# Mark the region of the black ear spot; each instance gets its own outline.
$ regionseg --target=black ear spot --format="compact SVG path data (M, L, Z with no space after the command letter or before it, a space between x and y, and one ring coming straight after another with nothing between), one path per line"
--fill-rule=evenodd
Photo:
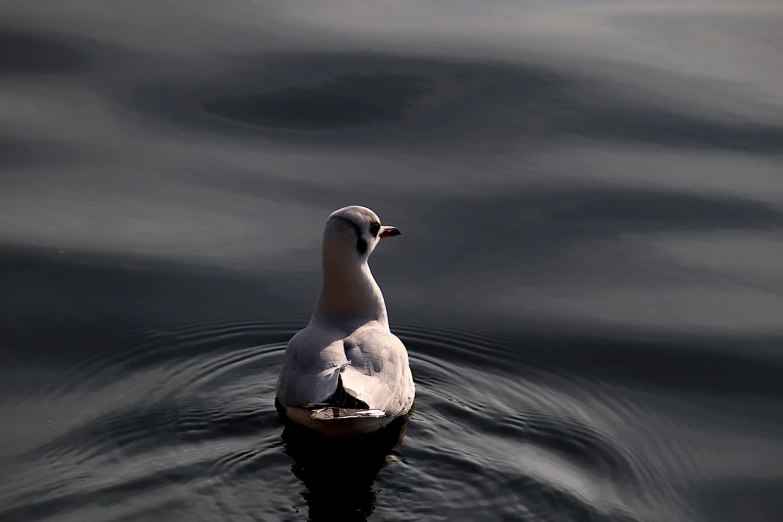
M359 238L357 242L356 248L360 255L364 255L367 252L368 246L367 242L363 239Z

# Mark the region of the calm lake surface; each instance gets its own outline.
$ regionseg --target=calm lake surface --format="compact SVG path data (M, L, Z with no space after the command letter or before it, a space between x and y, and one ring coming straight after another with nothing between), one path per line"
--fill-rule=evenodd
M783 3L747 1L265 0L41 1L4 1L0 15L0 521L261 521L328 520L596 522L780 522L783 513ZM416 413L392 438L378 445L309 445L290 436L274 410L274 387L287 339L308 322L320 283L320 237L329 212L350 203L368 206L404 234L380 245L370 262L389 307L392 329L407 344L417 387Z

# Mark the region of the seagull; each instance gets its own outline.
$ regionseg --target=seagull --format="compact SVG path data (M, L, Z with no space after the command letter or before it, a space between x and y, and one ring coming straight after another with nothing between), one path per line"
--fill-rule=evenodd
M286 347L284 361L276 386L277 400L290 421L328 436L347 436L373 432L408 413L413 405L415 389L406 348L400 339L390 331L387 311L383 295L370 270L367 260L381 239L400 235L400 231L392 226L382 226L377 215L367 207L347 206L333 212L327 220L322 241L322 277L320 293L309 324L292 337Z

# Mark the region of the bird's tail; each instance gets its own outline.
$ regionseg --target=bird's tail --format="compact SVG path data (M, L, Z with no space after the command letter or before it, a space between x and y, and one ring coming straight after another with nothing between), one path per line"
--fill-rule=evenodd
M356 419L362 419L381 418L387 415L383 410L330 407L327 406L313 410L310 417L311 419L324 421L333 420Z
M312 411L310 418L314 420L325 420L379 418L386 416L386 412L378 409L370 408L369 405L350 394L344 389L341 377L338 377L337 387L334 393L327 399L318 404L308 406Z

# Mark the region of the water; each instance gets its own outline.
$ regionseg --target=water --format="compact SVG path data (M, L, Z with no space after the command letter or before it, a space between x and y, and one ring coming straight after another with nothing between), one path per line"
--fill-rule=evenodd
M0 29L0 521L289 520L493 520L622 522L758 522L783 520L783 103L783 9L779 2L527 1L271 2L111 2L4 2ZM274 408L274 385L286 341L308 320L318 289L320 234L328 212L348 204L367 205L404 234L379 246L370 263L386 297L393 328L408 346L417 387L416 412L406 423L363 447L309 445L283 426Z

